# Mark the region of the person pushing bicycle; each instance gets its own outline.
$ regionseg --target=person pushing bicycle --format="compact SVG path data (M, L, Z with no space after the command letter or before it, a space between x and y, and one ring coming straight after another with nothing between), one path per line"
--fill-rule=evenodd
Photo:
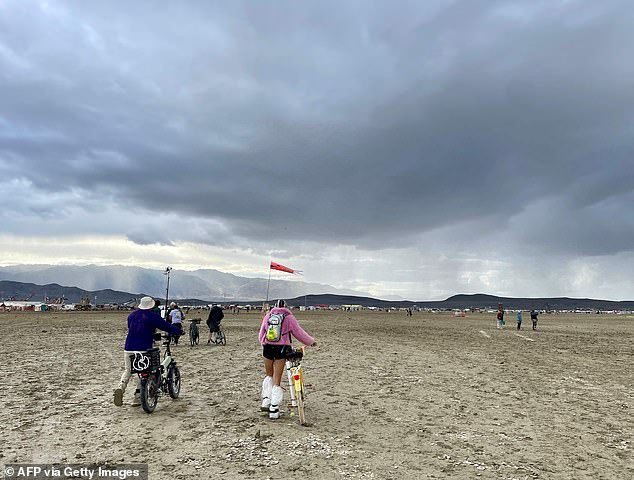
M264 366L266 375L262 383L261 400L262 398L261 411L269 411L269 418L276 419L280 417L279 407L283 400L284 391L281 386L281 378L285 368L286 355L292 351L291 342L291 336L294 337L305 345L316 346L317 342L300 325L292 313L286 306L285 301L280 299L272 309L264 316L259 333L259 340L263 348ZM277 329L277 335L274 334Z
M133 311L128 317L128 331L124 348L124 354L125 368L120 380L118 387L114 392L114 404L120 407L123 403L123 396L131 375L131 364L130 355L139 352L144 352L153 347L154 335L156 329L162 330L171 335L178 336L185 334L180 328L165 321L159 314L154 311L155 301L152 297L146 296L141 299L137 310ZM133 406L140 405L140 395L139 380L137 377L137 383L134 397Z
M214 304L210 311L208 318L206 323L209 329L209 336L207 344L214 343L216 342L217 336L220 329L221 320L224 318L223 308L218 304Z
M171 302L169 311L167 321L178 328L183 329L182 325L184 318L184 314L182 310L179 305L175 302ZM171 336L170 341L177 345L178 345L179 336Z

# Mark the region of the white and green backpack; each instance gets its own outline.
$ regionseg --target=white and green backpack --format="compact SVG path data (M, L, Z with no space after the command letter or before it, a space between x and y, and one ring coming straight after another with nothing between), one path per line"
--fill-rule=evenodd
M269 315L266 337L267 340L271 342L277 342L281 339L282 335L282 327L285 316L285 314L281 313L273 313Z

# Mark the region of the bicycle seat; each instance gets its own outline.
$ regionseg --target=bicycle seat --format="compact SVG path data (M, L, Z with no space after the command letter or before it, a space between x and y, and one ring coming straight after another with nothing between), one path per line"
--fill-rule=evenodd
M286 353L285 359L290 360L299 360L303 358L303 352L300 350L294 350L287 354Z

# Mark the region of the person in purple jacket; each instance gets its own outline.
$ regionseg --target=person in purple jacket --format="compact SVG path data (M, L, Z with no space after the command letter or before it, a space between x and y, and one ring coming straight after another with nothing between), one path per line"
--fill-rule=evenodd
M259 340L263 348L264 366L266 375L263 381L261 396L262 400L261 411L269 411L269 418L276 419L280 417L279 408L283 400L284 391L281 386L281 378L285 368L285 357L292 350L291 343L291 335L305 345L316 346L317 342L306 332L302 328L283 300L278 300L275 306L264 316L259 333ZM268 322L271 314L281 314L285 317L282 322L281 335L279 341L271 341L267 339Z
M124 354L125 368L118 387L114 392L114 402L116 406L121 406L123 402L123 396L129 380L131 376L131 366L130 355L139 352L144 352L153 347L154 335L156 329L162 330L172 335L182 335L183 331L179 328L173 325L168 323L157 313L153 309L155 302L152 297L146 296L141 299L137 310L133 311L128 317L128 332L125 343L124 350ZM137 377L137 387L134 395L133 406L140 406L140 386L138 376Z

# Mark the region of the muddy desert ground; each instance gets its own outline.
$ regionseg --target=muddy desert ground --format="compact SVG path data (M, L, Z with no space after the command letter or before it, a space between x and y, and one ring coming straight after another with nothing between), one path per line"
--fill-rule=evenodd
M24 462L105 463L149 463L150 478L164 480L203 478L306 479L369 478L634 479L634 317L610 315L541 315L539 331L532 332L526 322L518 336L511 317L504 332L496 330L493 315L476 314L456 319L447 314L392 313L336 312L297 312L298 320L321 344L309 350L304 363L309 387L307 414L312 426L302 427L288 414L273 423L259 412L259 389L262 377L260 350L257 340L260 314L226 315L223 325L228 337L227 346L188 346L186 336L174 352L183 374L182 396L175 401L164 395L152 416L129 404L116 408L111 397L122 369L122 347L126 332L126 312L0 313L0 336L3 340L0 463Z

